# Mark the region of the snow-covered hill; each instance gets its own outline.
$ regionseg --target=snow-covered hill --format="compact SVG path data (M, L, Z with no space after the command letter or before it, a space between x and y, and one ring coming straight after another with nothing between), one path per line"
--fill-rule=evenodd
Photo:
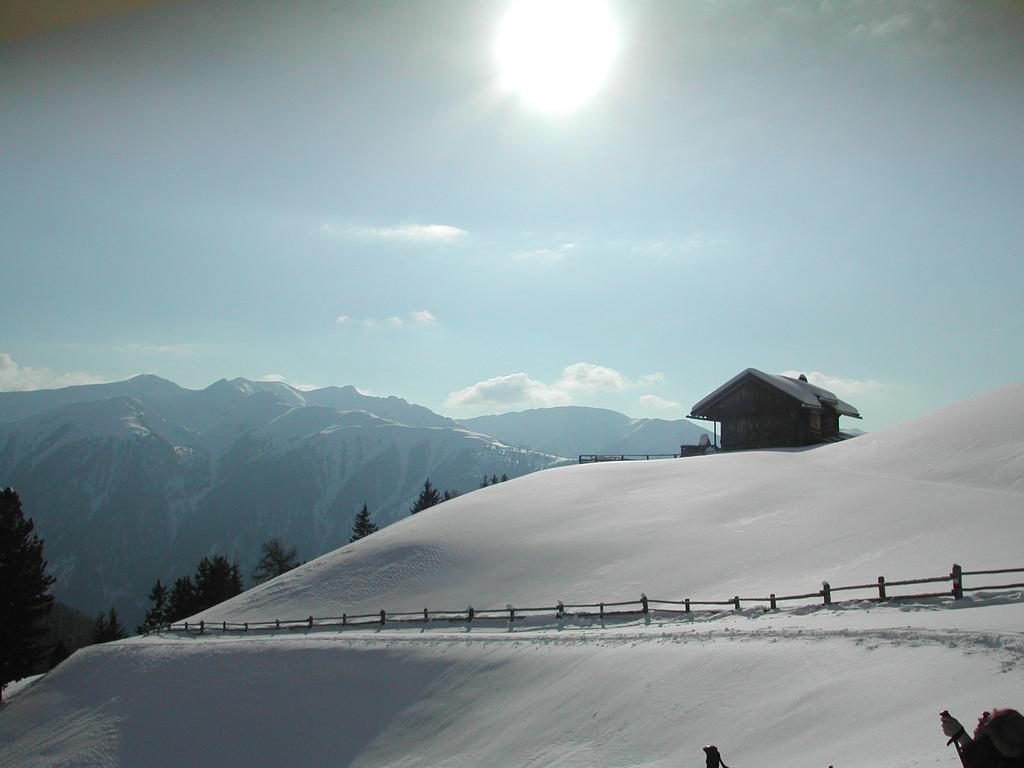
M548 618L514 624L453 624L283 633L147 637L86 649L22 692L0 712L0 763L18 765L248 765L305 762L360 766L645 766L702 765L701 744L717 742L730 766L900 767L957 765L938 728L938 711L948 708L968 725L983 707L1024 704L1024 594L976 593L957 604L948 600L794 608L599 622ZM325 556L204 614L208 620L286 618L378 609L454 608L639 596L712 598L818 589L822 578L838 584L941 575L956 561L970 568L1023 566L1024 385L1017 385L902 426L850 442L799 451L761 451L644 463L573 466L533 474L449 502Z

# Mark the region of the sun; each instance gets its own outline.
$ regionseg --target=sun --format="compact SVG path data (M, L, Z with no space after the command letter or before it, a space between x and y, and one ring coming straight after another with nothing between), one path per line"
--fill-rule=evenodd
M564 112L573 110L591 98L601 87L618 50L618 34L606 0L516 0L509 9L500 26L495 49L502 87L518 94L525 104L546 112Z

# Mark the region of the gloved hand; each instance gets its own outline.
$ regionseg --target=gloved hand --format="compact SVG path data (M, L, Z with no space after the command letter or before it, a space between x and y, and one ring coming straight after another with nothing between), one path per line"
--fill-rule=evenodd
M943 711L940 715L941 727L944 734L952 740L965 733L965 730L960 722L949 714L948 711Z

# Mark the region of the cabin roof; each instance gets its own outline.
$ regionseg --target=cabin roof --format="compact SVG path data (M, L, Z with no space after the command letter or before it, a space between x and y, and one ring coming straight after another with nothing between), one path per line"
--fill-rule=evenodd
M841 400L831 392L803 380L775 374L768 374L753 368L748 368L735 376L702 399L691 408L691 416L700 416L700 412L707 409L736 386L749 377L756 378L798 401L805 408L823 410L826 406L842 415L861 418L857 408Z

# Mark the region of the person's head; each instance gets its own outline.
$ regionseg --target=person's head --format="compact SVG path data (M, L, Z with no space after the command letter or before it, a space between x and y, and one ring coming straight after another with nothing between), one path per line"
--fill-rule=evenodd
M989 712L984 712L979 719L974 735L975 739L988 738L996 749L1004 756L1013 758L1024 757L1024 716L1012 709L994 709Z

